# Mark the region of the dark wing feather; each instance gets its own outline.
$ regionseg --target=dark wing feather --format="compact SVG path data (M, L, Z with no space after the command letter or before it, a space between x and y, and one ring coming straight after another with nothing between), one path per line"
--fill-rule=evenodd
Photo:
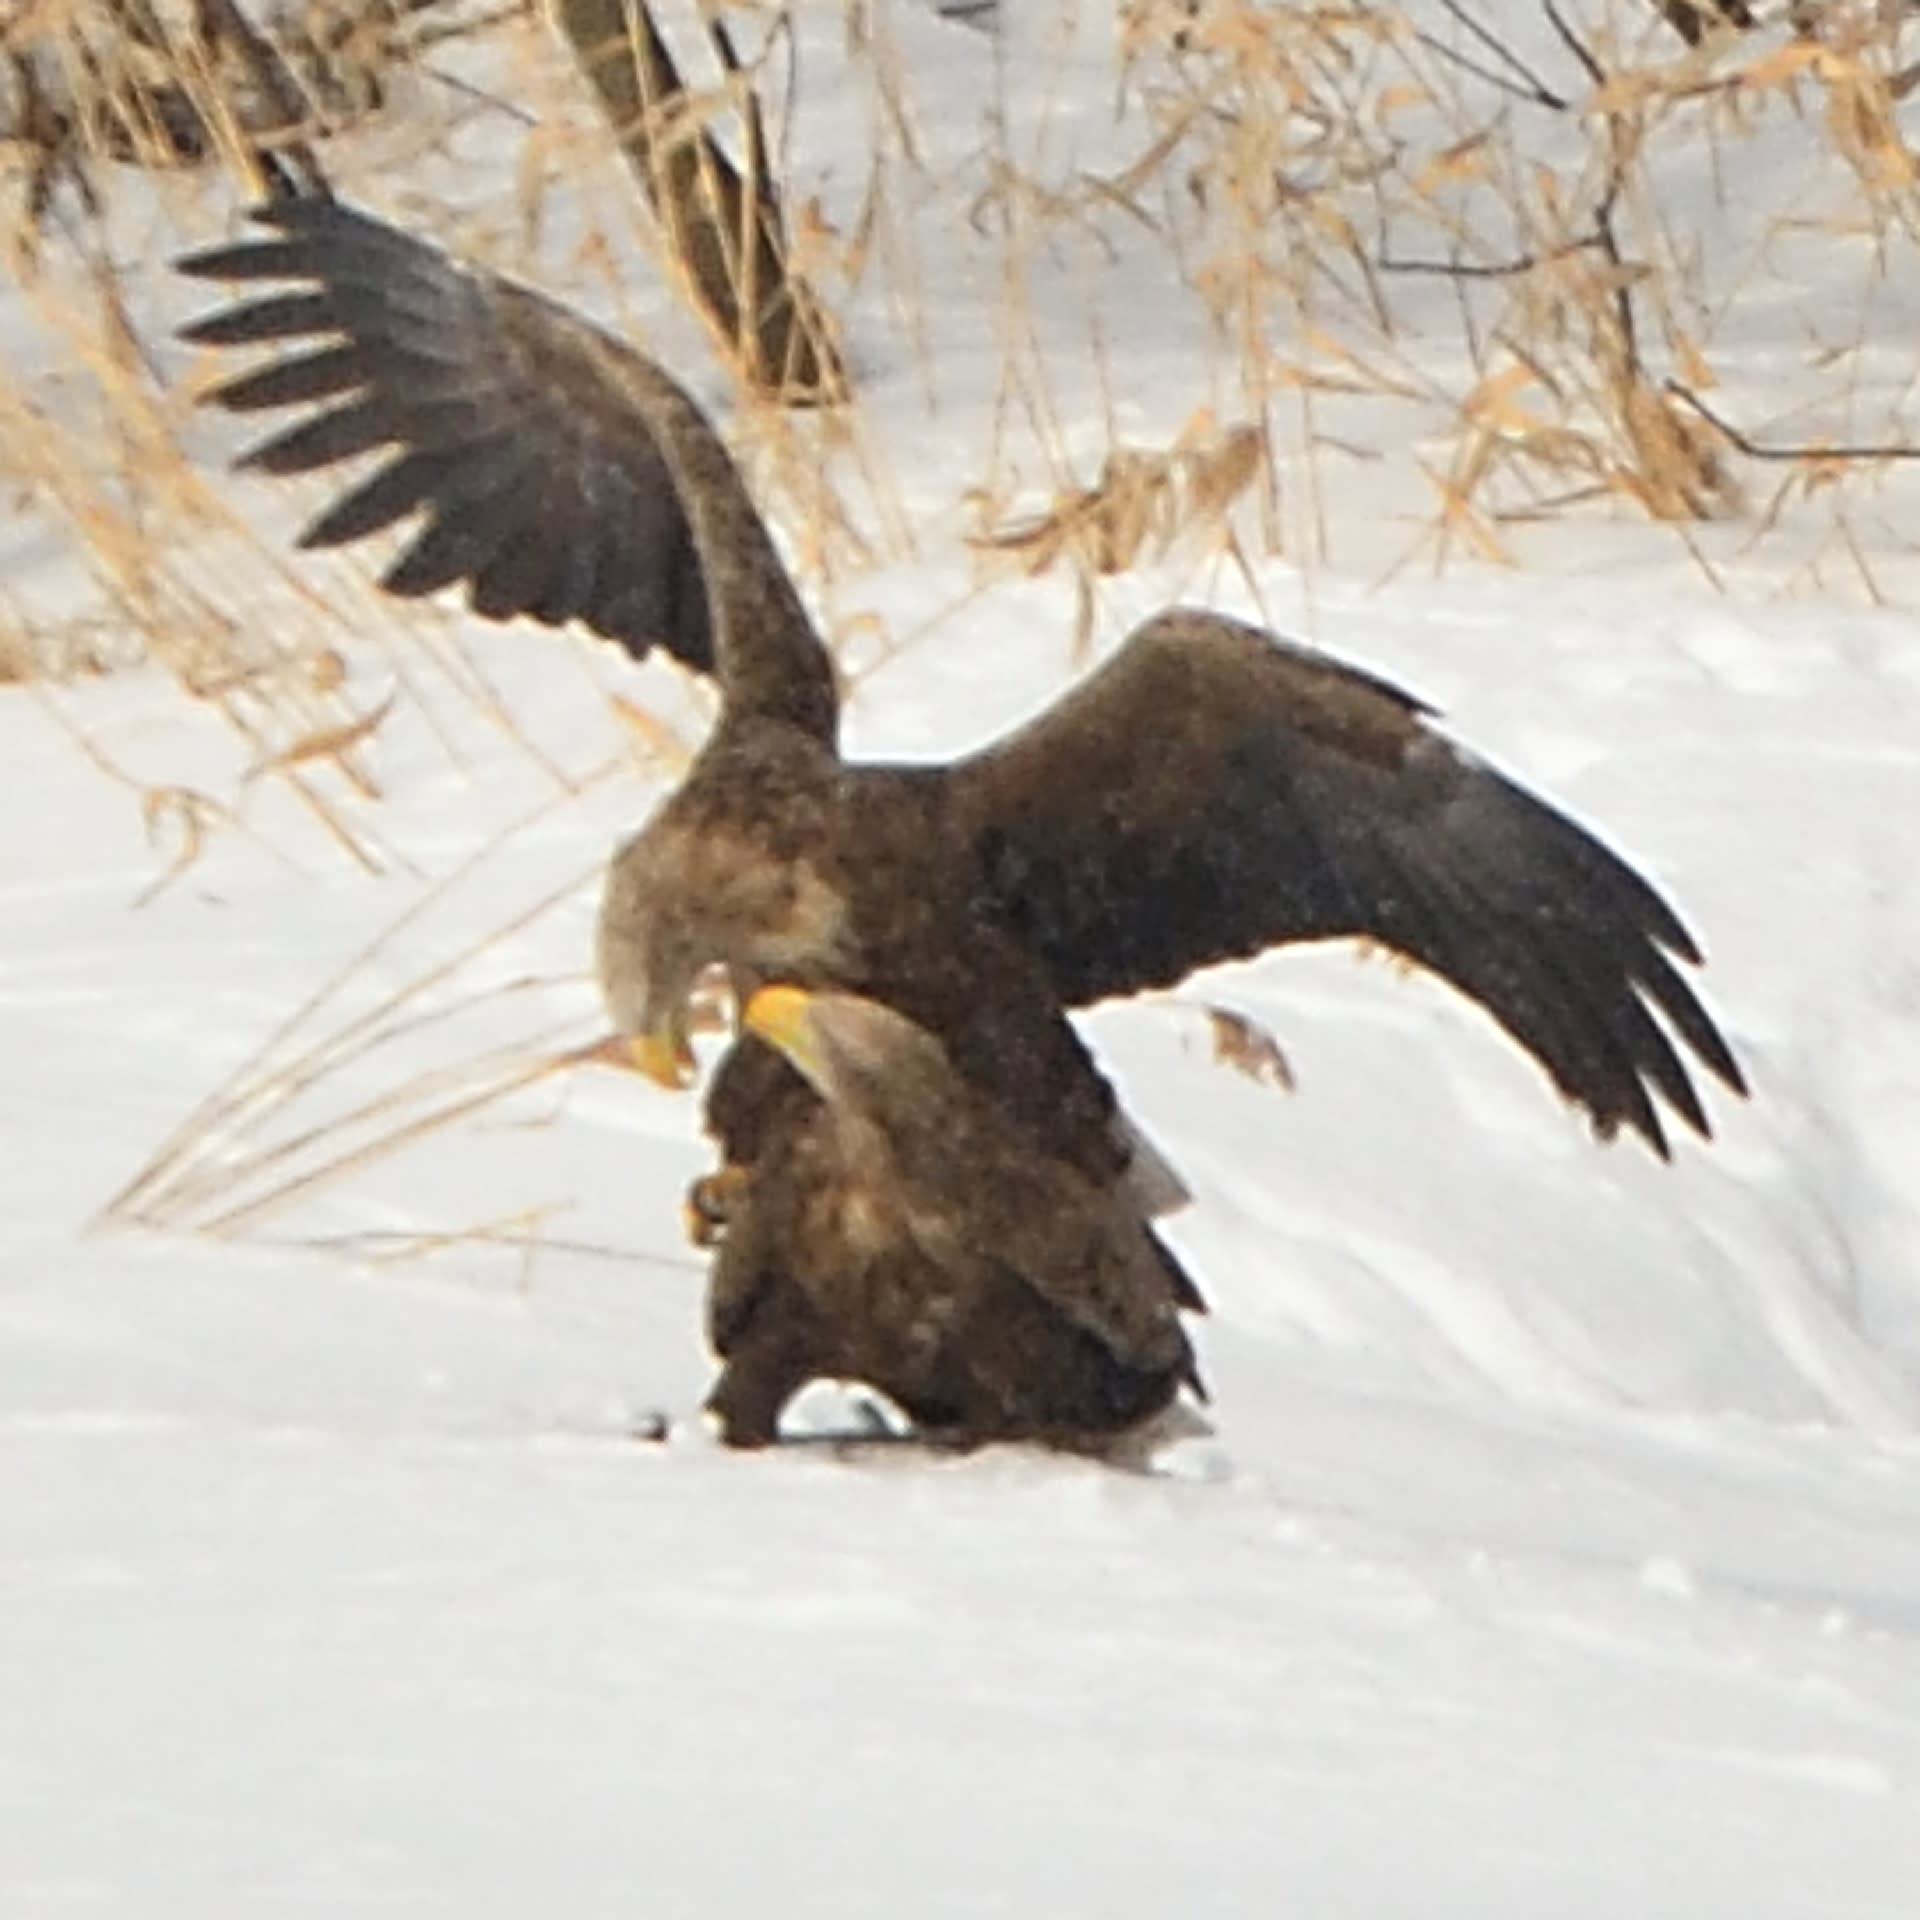
M1446 977L1505 1026L1605 1137L1625 1125L1667 1155L1656 1092L1698 1133L1710 1129L1680 1053L1653 1011L1705 1067L1736 1092L1745 1084L1725 1041L1669 956L1697 962L1699 950L1672 910L1641 877L1585 831L1434 731L1426 707L1384 682L1221 616L1180 609L1147 622L1105 666L1040 718L946 775L959 830L979 851L989 903L1039 955L1068 1005L1173 984L1198 967L1281 944L1355 935Z
M641 658L657 643L697 672L714 670L708 592L674 482L619 374L630 352L600 330L522 286L457 265L434 248L335 201L296 199L270 204L256 215L274 235L189 256L178 264L185 274L233 286L266 281L314 282L220 310L184 329L187 340L222 347L319 339L322 344L229 381L210 397L237 413L322 404L324 408L253 449L244 463L277 474L309 472L382 448L393 456L310 525L300 543L309 548L349 544L420 512L425 519L382 580L395 595L418 596L464 582L474 608L490 619L524 614L554 626L574 618Z

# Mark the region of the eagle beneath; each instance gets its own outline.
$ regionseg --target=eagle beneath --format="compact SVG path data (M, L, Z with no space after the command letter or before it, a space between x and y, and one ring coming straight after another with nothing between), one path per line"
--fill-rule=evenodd
M1150 1212L1168 1205L1175 1183L1125 1120L1068 1016L1071 1009L1176 983L1197 968L1290 943L1357 937L1435 972L1490 1013L1605 1138L1627 1129L1667 1158L1665 1107L1702 1137L1711 1130L1682 1051L1738 1094L1746 1088L1727 1044L1678 967L1701 956L1675 911L1631 867L1571 820L1446 739L1424 704L1376 677L1224 615L1183 607L1150 618L1076 688L1008 736L945 766L847 762L837 750L838 699L828 654L724 444L688 393L653 361L560 305L326 197L258 208L270 235L186 257L185 273L221 283L289 283L200 319L184 337L211 346L319 342L228 381L211 398L237 413L322 403L243 457L246 467L292 475L386 448L388 457L306 529L302 546L337 546L422 515L382 584L404 596L462 584L481 615L579 622L639 657L656 645L719 684L720 718L683 784L611 860L598 930L598 972L616 1026L656 1077L685 1082L688 998L709 966L725 966L740 1005L771 983L868 998L904 1015L1041 1155ZM776 1141L803 1125L820 1096L777 1045L748 1029L722 1059L708 1092L707 1120L744 1194Z
M1125 1190L1048 1155L1000 1107L954 1070L939 1042L893 1009L859 996L770 985L745 1005L743 1027L786 1057L819 1099L768 1147L730 1214L709 1286L708 1337L724 1365L707 1403L729 1445L770 1443L787 1400L816 1377L854 1378L887 1393L924 1436L969 1445L1008 1439L1076 1444L1132 1431L1164 1411L1183 1386L1206 1398L1180 1311L1205 1311L1198 1289Z

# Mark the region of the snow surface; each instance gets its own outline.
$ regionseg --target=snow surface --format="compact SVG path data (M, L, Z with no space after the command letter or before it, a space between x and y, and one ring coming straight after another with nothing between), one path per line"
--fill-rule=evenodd
M1596 824L1670 890L1712 953L1704 984L1755 1084L1669 1166L1593 1142L1486 1020L1439 989L1339 952L1275 956L1087 1021L1131 1104L1198 1196L1173 1230L1217 1306L1198 1331L1217 1413L1148 1477L1006 1449L961 1461L809 1444L754 1458L629 1437L645 1412L695 1408L708 1371L676 1201L703 1157L693 1104L604 1072L557 1075L323 1178L313 1125L496 1048L495 1077L598 1028L584 965L598 862L660 792L607 697L642 703L694 737L700 696L571 641L431 615L414 626L485 673L515 715L518 738L437 687L403 699L361 752L384 797L337 800L384 868L370 878L227 733L154 672L4 695L0 723L14 808L0 880L0 1915L988 1915L1907 1919L1920 1899L1920 910L1910 845L1920 786L1920 662L1910 617L1807 591L1799 524L1701 529L1726 590L1716 595L1668 532L1597 513L1532 530L1519 572L1382 573L1416 531L1392 484L1333 468L1331 558L1258 569L1267 615L1436 699L1461 737ZM905 755L957 750L1047 700L1071 673L1072 592L1056 578L979 587L957 532L991 432L999 279L962 210L980 182L963 160L996 85L1053 102L1060 174L1115 143L1102 38L1032 50L905 12L890 17L906 72L941 76L924 107L921 260L930 360L908 351L882 289L852 308L867 438L885 453L917 551L809 584L845 632L885 633L850 714L856 747ZM1162 445L1207 395L1203 344L1158 252L1118 223L1037 300L1072 444L1098 457L1107 422ZM216 189L185 212L119 179L113 239L150 344L197 301L159 263L228 217ZM102 1215L201 1101L329 1043L307 1090L208 1123L158 1232ZM381 205L486 208L516 152L496 118L390 180L374 134L347 179ZM793 165L847 216L871 116L838 108L832 43L802 68L824 104L796 128ZM197 789L236 813L178 878L145 833L137 787L105 777L75 737L134 781ZM1097 644L1175 593L1250 604L1232 570L1186 560L1103 584ZM1212 998L1269 1024L1299 1079L1288 1097L1213 1065L1200 1004ZM91 591L66 542L10 531L8 591L71 606ZM1103 305L1111 391L1076 404L1072 291ZM49 409L66 393L30 300L0 312ZM218 481L275 543L301 515L280 489ZM370 708L400 657L369 642L348 663ZM1754 320L1749 400L1771 380L1764 314L1791 315L1791 287ZM632 300L653 338L685 339L639 268ZM415 1023L357 1050L352 1021L390 1001ZM305 577L396 627L346 565ZM205 418L188 429L211 477L236 441ZM247 588L262 621L292 600L264 571ZM1874 566L1920 590L1891 535ZM823 1388L800 1425L845 1420Z

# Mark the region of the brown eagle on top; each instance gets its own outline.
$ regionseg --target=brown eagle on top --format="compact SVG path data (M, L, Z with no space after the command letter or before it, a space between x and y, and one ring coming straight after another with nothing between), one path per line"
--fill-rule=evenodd
M220 347L315 338L323 343L227 382L212 397L235 412L327 403L244 457L248 467L300 473L386 447L392 456L305 531L303 546L335 546L424 514L383 584L402 595L462 584L480 614L580 622L640 657L656 644L719 683L721 716L685 782L611 861L598 936L600 978L616 1024L651 1070L670 1079L687 1063L687 999L709 965L727 967L740 1005L773 982L869 997L934 1037L951 1065L1043 1154L1153 1210L1169 1181L1127 1124L1067 1015L1073 1007L1173 984L1198 967L1287 943L1358 936L1439 974L1497 1019L1604 1138L1626 1128L1667 1157L1661 1102L1703 1137L1710 1129L1682 1049L1736 1093L1745 1087L1728 1046L1675 963L1701 958L1681 920L1649 884L1590 834L1439 734L1428 707L1382 680L1246 624L1196 608L1154 616L1067 696L998 742L946 766L846 762L837 751L837 696L827 653L723 443L686 391L654 362L563 307L328 198L262 207L271 236L189 256L184 272L219 282L295 283L199 320L184 337ZM749 1032L722 1059L707 1115L728 1164L750 1177L772 1138L801 1124L818 1095L777 1048Z

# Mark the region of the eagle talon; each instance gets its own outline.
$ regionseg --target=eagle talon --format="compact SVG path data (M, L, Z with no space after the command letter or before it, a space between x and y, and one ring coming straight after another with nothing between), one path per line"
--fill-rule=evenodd
M684 1227L690 1243L700 1249L710 1249L722 1239L731 1216L745 1192L748 1174L743 1166L729 1165L712 1174L697 1178L688 1186L682 1209Z

